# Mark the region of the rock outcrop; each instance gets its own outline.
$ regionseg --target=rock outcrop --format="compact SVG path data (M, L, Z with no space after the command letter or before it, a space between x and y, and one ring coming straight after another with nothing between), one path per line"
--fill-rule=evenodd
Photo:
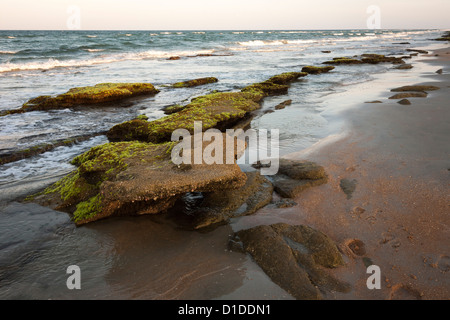
M269 180L256 171L251 172L246 172L247 180L244 186L237 189L219 191L211 193L205 194L202 203L194 213L194 228L198 229L229 220L228 219L252 214L272 201L273 187Z
M411 85L409 86L404 86L392 89L391 90L392 92L396 92L415 91L421 92L428 91L432 91L440 89L439 87L430 85Z
M153 95L159 92L151 83L103 83L94 86L80 87L70 89L68 92L55 96L42 96L32 99L27 102L19 109L7 111L3 114L24 113L22 112L48 110L70 108L83 105L96 105L104 103L122 100L141 95Z
M112 216L152 214L159 213L173 206L176 200L188 192L210 192L238 188L245 184L247 177L236 164L216 164L210 165L205 163L176 165L171 162L171 153L176 143L172 142L159 144L132 141L126 142L108 143L94 148L76 158L71 162L79 168L48 188L41 194L34 197L33 201L73 214L74 222L79 225ZM209 143L205 142L200 147L202 153ZM196 151L192 149L190 154L194 155Z
M305 72L309 74L317 74L326 73L336 68L332 66L325 66L321 67L315 66L306 66L302 68L302 72Z
M275 191L283 197L288 198L297 198L301 192L308 188L326 183L328 180L327 176L323 167L318 165L315 163L307 161L298 161L294 160L280 159L279 166L279 170L277 175L271 177Z
M403 92L394 95L388 98L391 99L401 99L413 97L418 97L423 98L427 97L428 94L425 92Z
M281 223L272 225L263 225L237 232L229 243L232 250L241 250L250 254L254 260L273 281L297 299L308 300L317 300L323 297L321 292L332 291L347 292L351 289L349 285L338 280L325 271L329 268L335 268L344 264L342 257L333 241L326 235L309 227L301 225L293 226Z
M249 117L251 112L260 108L260 103L265 97L269 96L285 94L288 92L289 84L299 78L307 75L307 73L297 72L290 72L274 76L263 82L253 84L244 88L239 92L223 92L213 93L192 99L188 105L175 107L174 112L163 118L150 122L138 120L133 120L119 124L113 127L108 131L107 136L110 141L140 141L158 143L170 141L172 133L175 129L184 128L193 134L194 124L195 121L202 122L202 130L205 131L211 128L216 128L220 130L233 127L240 122L244 121Z
M218 79L214 77L206 77L204 78L200 78L176 83L171 86L174 88L178 88L193 87L208 84L218 82Z

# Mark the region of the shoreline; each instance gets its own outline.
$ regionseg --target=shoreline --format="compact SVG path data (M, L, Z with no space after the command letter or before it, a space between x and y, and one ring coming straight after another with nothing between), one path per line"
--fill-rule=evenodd
M356 107L342 111L348 130L320 143L312 148L285 156L290 159L314 161L323 166L329 175L329 183L307 190L297 200L298 206L280 211L275 215L263 208L255 217L245 217L233 224L233 229L247 228L257 224L269 224L277 222L308 225L329 235L345 255L347 265L334 270L334 276L355 285L349 294L338 293L326 295L325 299L447 299L450 295L450 285L446 275L450 268L450 259L447 246L449 221L448 213L449 193L448 176L450 172L448 137L450 126L445 120L450 118L450 109L445 107L449 98L450 76L449 71L450 47L433 51L429 56L440 55L434 59L424 61L438 70L444 64L444 74L426 74L427 81L418 81L413 77L405 77L405 85L426 84L437 85L441 90L430 92L428 98L411 98L412 105L399 105L396 100L384 100L379 104L368 104L363 101ZM382 290L368 290L366 286L366 267L367 261L381 267ZM356 189L349 200L339 186L342 179L356 181ZM365 253L358 255L348 249L354 239L362 241ZM390 93L391 86L382 96ZM375 96L366 100L376 100Z
M109 298L187 299L291 299L290 295L271 281L250 256L229 251L227 238L235 231L256 225L280 222L308 225L329 235L341 248L347 265L334 270L334 276L355 285L349 294L326 294L324 299L376 299L403 298L444 299L449 297L449 285L444 283L448 262L445 233L448 223L445 219L446 200L440 197L448 192L446 180L450 166L445 150L449 128L440 106L448 100L448 58L444 75L429 74L431 83L442 87L425 98L411 98L412 106L402 106L388 99L381 104L366 104L363 100L354 107L330 110L338 114L336 123L347 130L327 137L314 146L301 152L287 155L287 158L314 161L323 166L331 178L327 184L306 190L297 201L299 205L286 209L263 208L254 215L233 219L231 223L209 233L183 231L163 217L115 218L79 230L70 237L77 244L77 237L94 234L107 235L115 252L113 261L101 268L102 275L88 287L85 297L97 298L97 286ZM365 90L355 95L355 88L324 98L328 105L342 99L341 103L364 98L371 100L390 95L392 77L380 73L377 87L372 82L356 85L356 88L370 88L373 96L367 97ZM363 258L367 258L382 269L382 290L370 291L365 287L366 271ZM347 199L340 186L341 179L357 180L356 189L351 199ZM354 238L364 242L366 252L360 257L348 251L348 245ZM416 76L406 71L403 75L405 84L413 84ZM9 210L28 212L31 208L15 204ZM101 259L89 257L89 267L102 263ZM431 109L430 118L423 118L423 107ZM426 63L442 65L441 59L427 59ZM108 291L103 282L121 289ZM143 263L147 266L147 273L139 270ZM179 255L187 260L179 264ZM159 265L171 265L162 271ZM136 240L141 244L131 250ZM33 292L45 296L47 292ZM403 218L408 213L411 221ZM379 92L381 82L384 92ZM435 145L433 138L440 138ZM156 255L158 264L152 261ZM417 247L422 251L416 255Z

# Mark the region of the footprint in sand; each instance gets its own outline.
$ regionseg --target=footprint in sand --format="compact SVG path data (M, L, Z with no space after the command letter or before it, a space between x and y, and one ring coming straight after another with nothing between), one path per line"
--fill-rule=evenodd
M418 290L414 289L407 285L401 284L397 284L393 286L392 287L392 288L389 295L389 300L420 300L422 299L422 295Z
M347 244L347 245L354 254L358 256L363 256L366 254L365 243L358 239L351 239Z
M397 248L401 246L401 244L400 240L396 239L396 237L390 233L382 233L382 235L383 239L378 243L382 244L386 244L389 243L393 248Z
M353 196L352 195L356 188L357 180L355 179L351 180L347 179L341 179L340 182L340 186L343 191L347 196L347 199L349 199Z

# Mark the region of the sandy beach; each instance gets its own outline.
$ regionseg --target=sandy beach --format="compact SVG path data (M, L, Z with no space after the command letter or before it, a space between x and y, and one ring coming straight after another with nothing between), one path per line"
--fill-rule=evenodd
M333 274L355 286L348 294L328 294L325 299L448 299L450 295L450 281L448 275L450 268L449 242L450 202L449 176L450 172L449 118L450 80L449 68L450 48L435 51L429 54L433 59L425 62L437 71L444 65L442 74L428 72L424 77L430 80L418 83L414 78L408 79L410 85L434 85L441 88L429 94L427 98L410 98L411 105L401 105L395 100L388 100L392 87L386 87L381 103L369 104L362 101L360 105L345 112L343 116L350 125L344 137L328 143L323 143L302 152L288 155L292 159L307 159L323 165L329 175L329 183L307 190L297 200L298 206L284 210L276 218L266 209L261 210L256 217L246 217L235 223L234 228L241 228L263 223L284 222L309 225L329 235L338 245L346 257L346 266L336 269ZM381 290L367 290L366 263L378 265L381 269L382 285ZM341 180L354 182L354 192L347 196L341 188Z

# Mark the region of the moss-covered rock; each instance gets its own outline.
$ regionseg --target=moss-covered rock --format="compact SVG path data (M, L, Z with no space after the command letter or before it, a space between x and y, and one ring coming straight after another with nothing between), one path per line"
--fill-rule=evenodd
M302 68L302 72L304 72L310 74L317 74L326 73L334 69L336 67L332 66L325 66L321 67L315 66L306 66Z
M193 164L187 169L174 165L171 161L171 153L176 142L157 144L133 141L127 142L108 143L94 148L76 158L71 162L78 167L71 173L48 188L38 196L34 197L33 201L73 214L74 222L79 225L94 221L111 216L153 214L161 212L173 206L176 200L186 193L195 191L202 192L210 192L238 188L245 184L246 176L236 164ZM209 143L205 142L200 148L205 148Z
M162 109L166 115L169 115L180 111L187 107L182 105L176 104L174 105L167 106Z
M346 292L350 291L350 286L336 279L327 272L325 268L335 268L343 264L342 257L333 241L323 233L306 226L292 226L281 223L272 225L263 225L237 232L231 242L234 248L239 248L236 244L241 243L240 247L246 252L250 254L255 261L273 281L297 299L314 300L322 298L321 291L335 291Z
M372 64L385 63L402 64L406 63L401 59L403 58L391 57L386 57L385 55L375 54L362 54L361 57L363 58L360 60L364 63Z
M208 84L218 82L218 79L214 77L206 77L204 78L199 78L197 79L180 82L178 82L172 85L172 87L177 88L193 87Z
M246 87L241 90L243 92L258 92L263 93L265 97L266 96L283 95L288 93L289 85L279 84L269 81L264 81L266 82L256 83Z
M142 95L152 95L159 92L152 84L148 83L102 83L94 86L80 87L70 89L68 92L55 96L40 96L30 100L23 105L22 108L16 110L12 110L8 113L20 113L30 111L60 109L74 107L82 105L93 105L108 102L116 101Z
M289 72L283 73L272 77L267 81L277 84L281 85L285 85L290 83L298 79L298 78L307 76L307 73L302 71L303 72Z
M217 128L221 129L232 126L233 124L242 119L250 112L260 108L260 105L256 102L261 100L263 96L262 92L257 91L255 92L242 92L216 93L203 96L194 99L182 110L157 120L151 122L135 120L129 121L115 126L108 131L107 136L110 141L128 141L137 140L157 143L166 141L170 141L172 133L175 129L183 128L192 133L194 132L194 121L201 121L203 131L212 128Z
M260 103L264 97L273 95L286 94L290 83L301 77L306 75L306 73L296 72L289 72L271 77L268 81L253 84L242 89L241 92L218 92L195 98L187 106L175 106L173 111L169 107L164 110L169 109L170 115L157 120L149 122L136 120L129 121L115 126L108 131L107 136L110 141L131 141L136 140L157 143L166 141L170 141L172 132L177 129L184 128L193 134L194 124L195 121L201 121L203 126L203 131L213 128L222 130L233 127L239 123L248 119L250 113L255 110L261 108Z
M332 60L323 62L323 64L342 65L346 65L362 64L365 63L360 60L352 58L342 57L336 57Z

